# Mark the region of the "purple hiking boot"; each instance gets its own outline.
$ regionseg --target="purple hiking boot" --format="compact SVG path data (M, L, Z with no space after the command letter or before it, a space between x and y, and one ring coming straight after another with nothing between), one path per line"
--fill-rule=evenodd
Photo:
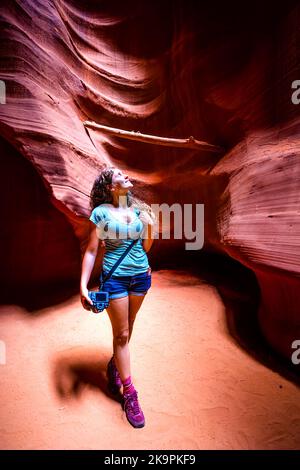
M111 392L111 393L116 394L120 391L120 389L122 386L122 382L118 371L114 361L114 358L112 357L109 362L107 366L107 373L106 371L108 382L108 387Z
M136 428L140 428L144 427L145 423L145 420L144 415L139 404L138 399L137 393L135 390L133 393L129 394L125 394L123 395L124 403L124 407L127 419L132 426Z

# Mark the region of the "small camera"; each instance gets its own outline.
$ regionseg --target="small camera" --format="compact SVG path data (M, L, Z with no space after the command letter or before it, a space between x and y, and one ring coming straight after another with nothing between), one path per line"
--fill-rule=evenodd
M106 308L108 307L109 303L109 293L105 291L89 291L89 296L93 303L93 306L91 306L91 309L94 313L101 312Z

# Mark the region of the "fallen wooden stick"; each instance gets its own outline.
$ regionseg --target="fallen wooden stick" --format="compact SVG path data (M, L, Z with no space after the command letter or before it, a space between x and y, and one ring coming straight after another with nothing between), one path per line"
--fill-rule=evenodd
M117 136L123 138L147 143L165 146L179 147L184 148L191 148L198 149L211 152L217 152L219 153L223 151L221 147L213 145L203 141L198 141L192 136L186 139L182 139L168 138L156 136L145 134L143 134L138 131L127 131L102 125L89 121L84 121L83 124L88 127L100 130L109 134Z

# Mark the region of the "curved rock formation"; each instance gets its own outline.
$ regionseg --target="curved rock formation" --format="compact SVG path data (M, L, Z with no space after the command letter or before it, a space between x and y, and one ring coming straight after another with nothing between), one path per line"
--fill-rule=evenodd
M104 161L120 166L130 174L139 195L142 191L149 203L205 203L205 249L224 251L255 271L261 290L260 324L268 341L286 357L291 357L291 341L300 338L298 306L299 298L299 178L300 126L299 109L291 101L292 81L300 78L299 6L287 1L279 8L268 2L252 2L245 15L244 5L197 6L185 1L145 2L134 0L127 2L88 3L72 0L14 0L1 7L1 79L6 83L6 104L0 104L2 151L6 181L2 188L2 199L7 203L1 218L6 221L3 280L6 288L13 288L20 280L29 285L59 277L61 281L80 278L80 258L88 236L89 195L93 181ZM86 120L121 129L177 138L192 136L224 148L224 153L218 156L192 149L175 149L122 140L91 129L87 132L83 124ZM158 252L168 243L166 252L172 257L185 241L174 240L169 243L159 239L152 250L153 261L159 266Z

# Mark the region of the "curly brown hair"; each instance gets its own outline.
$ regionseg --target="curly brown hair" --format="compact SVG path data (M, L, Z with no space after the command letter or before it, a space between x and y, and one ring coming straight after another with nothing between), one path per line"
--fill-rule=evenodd
M91 191L90 198L90 206L92 210L101 204L106 203L112 203L112 197L111 192L109 186L112 182L112 178L115 167L105 167L100 173L98 177L95 180Z

